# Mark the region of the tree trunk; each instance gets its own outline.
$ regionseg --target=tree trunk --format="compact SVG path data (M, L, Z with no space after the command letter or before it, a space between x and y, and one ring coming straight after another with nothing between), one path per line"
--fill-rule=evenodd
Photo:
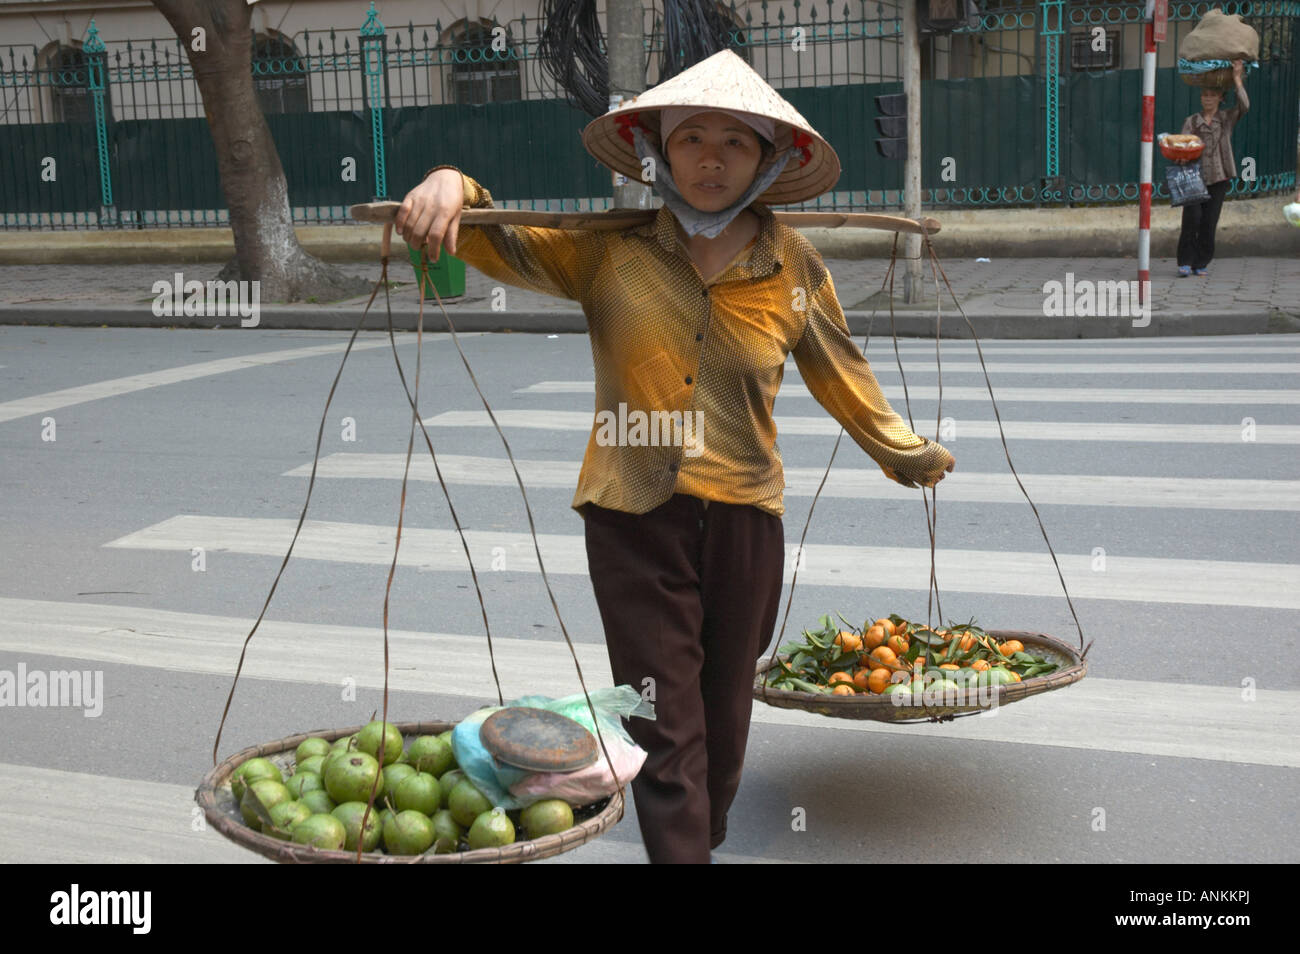
M346 275L302 250L293 227L284 173L278 153L255 95L251 69L251 7L243 0L151 0L183 42L198 85L214 145L223 192L227 203L236 251L235 260L224 268L222 277L259 282L262 301L334 300L365 294L371 289L366 281ZM205 50L194 49L193 29L203 28Z

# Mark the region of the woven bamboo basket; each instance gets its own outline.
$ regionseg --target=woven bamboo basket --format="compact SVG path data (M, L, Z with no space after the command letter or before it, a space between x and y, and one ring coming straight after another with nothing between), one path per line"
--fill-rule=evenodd
M1232 69L1228 67L1201 73L1179 73L1185 83L1192 86L1213 88L1225 92L1233 88L1234 82Z
M778 708L799 709L837 718L903 723L951 721L955 717L972 715L1072 684L1085 676L1088 667L1078 650L1050 636L1022 631L990 630L988 634L1000 640L1019 639L1027 652L1037 653L1061 666L1055 672L1011 684L968 691L967 696L952 700L956 704L895 704L896 697L876 694L855 694L851 696L824 695L764 687L763 680L770 666L766 658L761 661L755 676L753 698Z
M349 728L314 731L291 736L245 749L225 759L206 775L196 792L196 800L211 825L226 838L279 863L356 863L357 852L345 850L323 850L278 840L254 830L243 821L231 790L230 777L241 764L255 757L266 757L284 769L292 767L297 746L312 736L332 741L359 732L362 725ZM387 855L377 851L362 853L362 863L393 864L511 864L543 859L572 850L596 838L617 823L624 814L624 795L621 791L596 803L574 810L575 825L564 832L516 842L508 846L446 854L427 854L412 856ZM438 734L454 727L455 723L441 722L393 723L407 741L416 736Z

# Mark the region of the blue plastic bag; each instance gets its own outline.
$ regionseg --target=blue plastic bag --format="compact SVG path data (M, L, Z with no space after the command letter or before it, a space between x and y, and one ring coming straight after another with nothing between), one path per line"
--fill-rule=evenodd
M503 764L495 759L482 744L480 734L482 722L503 707L489 707L475 711L455 727L452 734L452 747L459 767L494 806L509 809L523 808L536 801L536 797L520 798L511 794L509 789L536 772ZM654 718L654 709L632 686L598 688L589 694L599 719L600 732L608 745L613 736L632 746L636 745L621 724L621 717ZM578 722L595 735L595 726L585 696L580 693L558 699L538 695L522 697L507 703L507 707L539 708L560 714Z

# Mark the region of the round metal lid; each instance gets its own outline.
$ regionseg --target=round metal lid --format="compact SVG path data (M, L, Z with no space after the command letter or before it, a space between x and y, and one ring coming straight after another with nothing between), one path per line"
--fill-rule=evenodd
M489 716L481 725L480 738L486 750L503 763L530 771L551 772L568 772L578 770L596 762L599 756L596 738L584 726L564 716L542 709L523 707L507 707Z

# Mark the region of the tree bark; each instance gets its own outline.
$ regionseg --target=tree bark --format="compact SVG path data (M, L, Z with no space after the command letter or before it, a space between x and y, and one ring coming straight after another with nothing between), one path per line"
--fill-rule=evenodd
M152 0L184 45L197 82L214 145L223 192L227 203L236 251L235 259L223 269L222 277L259 282L262 301L335 300L365 294L371 289L364 280L349 276L302 250L292 223L285 176L277 150L255 95L251 63L251 7L243 0ZM195 50L192 31L199 26L204 29L206 50Z

